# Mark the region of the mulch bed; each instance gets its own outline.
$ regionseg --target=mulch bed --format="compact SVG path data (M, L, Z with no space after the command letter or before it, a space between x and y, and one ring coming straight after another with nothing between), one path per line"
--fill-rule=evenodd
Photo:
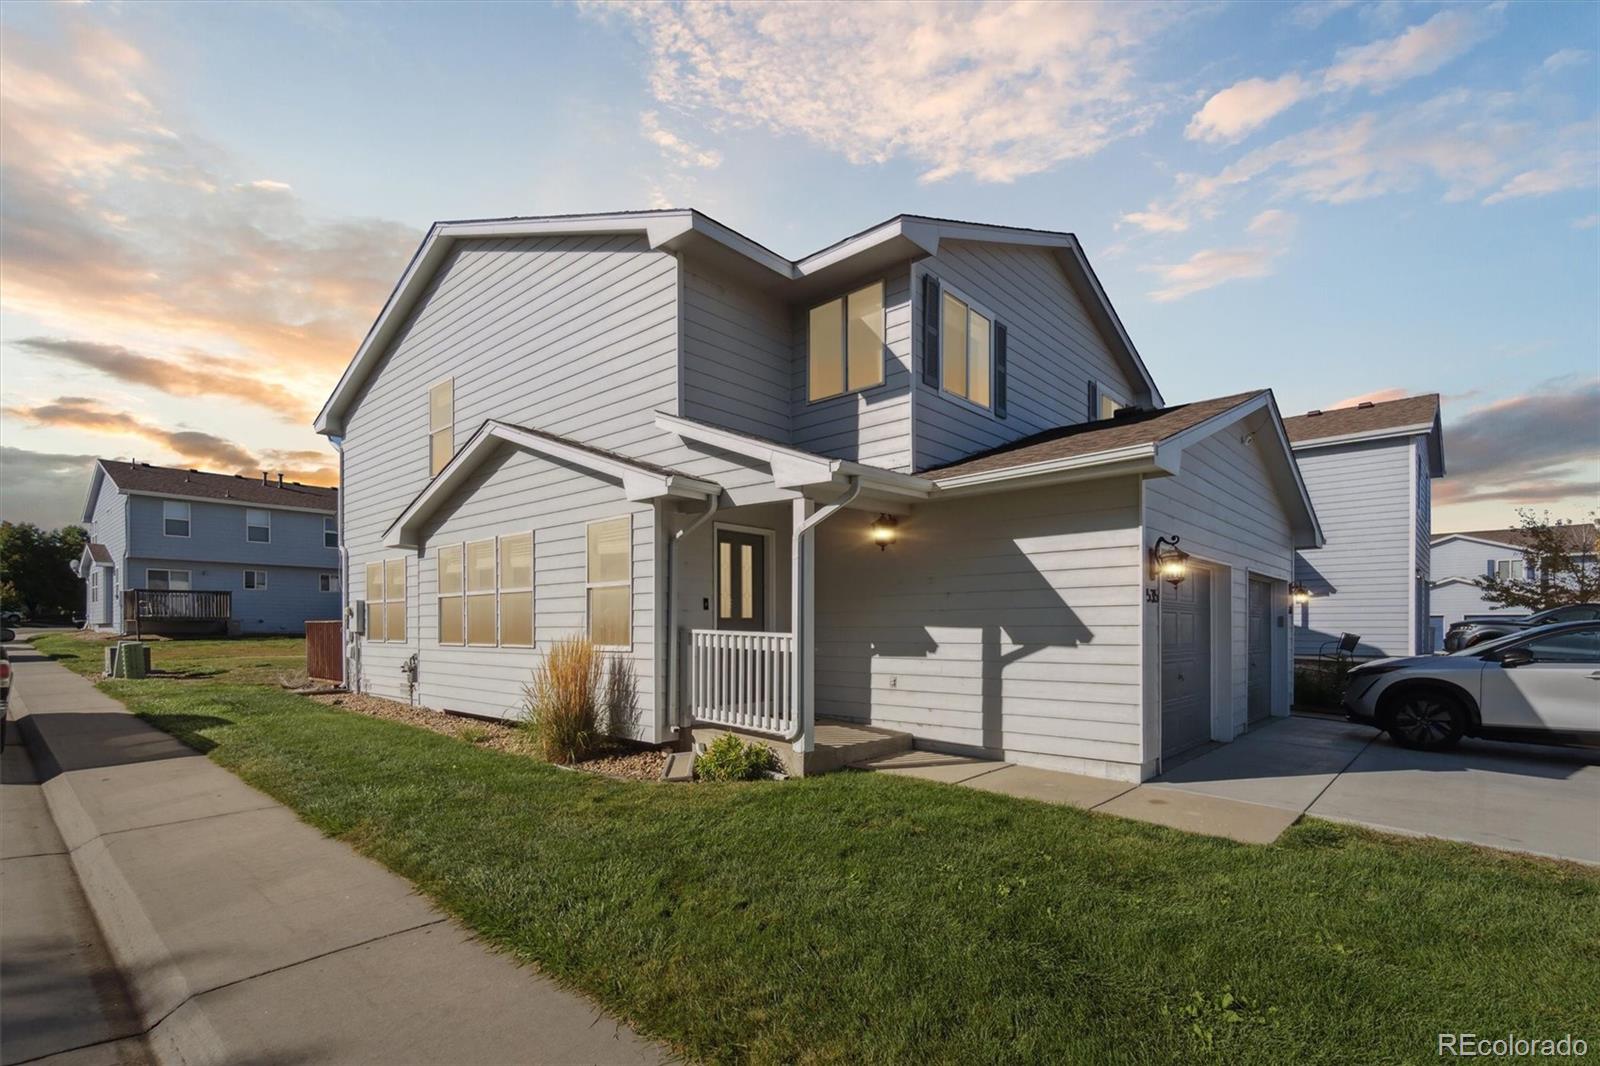
M454 715L362 693L311 694L315 702L353 712L400 722L466 741L480 747L535 757L533 746L526 733L514 724ZM572 768L615 778L634 780L659 780L668 754L656 749L617 744L602 750Z

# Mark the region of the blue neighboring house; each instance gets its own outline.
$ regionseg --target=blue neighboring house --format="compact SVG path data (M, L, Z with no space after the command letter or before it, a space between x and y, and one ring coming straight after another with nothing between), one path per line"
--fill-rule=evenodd
M137 627L143 633L302 633L307 620L338 619L340 610L340 558L337 529L338 490L283 481L282 476L254 478L102 459L96 463L82 519L91 539L78 563L78 574L86 581L87 627L106 632L131 633Z

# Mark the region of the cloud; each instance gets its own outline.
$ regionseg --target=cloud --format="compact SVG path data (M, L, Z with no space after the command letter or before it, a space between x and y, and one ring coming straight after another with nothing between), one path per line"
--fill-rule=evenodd
M309 421L312 411L304 400L284 387L253 376L234 363L196 354L183 358L161 358L140 354L120 345L47 337L31 337L11 342L12 346L25 352L95 370L123 382L145 386L170 395L189 397L215 396L228 397L262 407L291 422Z
M1583 230L1590 229L1600 226L1600 213L1594 213L1573 220L1570 227L1577 230Z
M1546 58L1541 65L1541 70L1546 73L1556 73L1569 68L1585 64L1592 59L1594 53L1580 49L1568 48L1556 51Z
M1333 410L1352 407L1364 402L1378 403L1401 399L1411 395L1407 390L1397 387L1388 387L1355 395L1325 406L1323 410Z
M1600 378L1547 381L1536 391L1472 410L1454 420L1447 420L1444 429L1449 476L1434 487L1434 500L1443 505L1505 500L1517 504L1546 503L1570 499L1591 505L1600 495L1600 423L1594 416L1600 408Z
M1299 75L1290 73L1271 81L1259 78L1252 78L1237 83L1211 96L1194 116L1185 131L1186 138L1213 143L1233 143L1306 97L1312 89Z
M1307 0L1290 8L1287 17L1289 23L1303 29L1316 29L1334 15L1355 6L1355 0Z
M1181 13L1175 8L1130 4L1038 4L991 0L972 5L883 3L846 10L823 4L756 5L639 3L583 5L595 17L625 19L639 32L650 53L650 92L664 105L718 124L801 136L860 165L907 158L922 166L922 181L936 181L964 174L983 182L1008 182L1087 155L1147 127L1158 105L1144 94L1134 71L1141 45Z
M1324 74L1325 87L1332 91L1361 88L1380 92L1406 80L1435 72L1492 34L1498 25L1503 4L1492 4L1485 7L1447 9L1391 38L1341 50Z
M308 451L266 451L258 455L236 443L211 433L189 429L167 429L124 412L113 410L88 397L64 396L34 406L14 405L3 408L4 414L35 426L80 431L104 436L128 438L157 448L172 458L163 460L178 465L206 466L228 473L254 473L262 469L282 469L286 476L310 484L336 484L337 474L328 454Z
M1249 224L1247 231L1255 240L1250 244L1235 248L1203 250L1178 263L1157 264L1142 268L1159 276L1162 286L1148 294L1158 302L1172 301L1234 280L1265 277L1272 273L1277 259L1287 250L1296 227L1296 219L1288 213L1274 209L1261 212Z
M714 150L704 149L690 143L661 125L658 113L654 111L646 111L641 116L641 129L647 139L658 147L669 163L683 167L714 169L721 165L722 155Z
M38 452L9 446L0 447L0 505L0 521L31 522L49 530L79 521L92 466L97 457L92 455Z
M0 59L0 138L7 146L0 175L6 191L0 215L6 234L0 257L6 283L0 305L81 334L126 332L167 337L164 347L236 352L265 363L307 372L307 399L320 399L328 378L344 364L382 303L420 235L405 225L378 219L311 218L285 181L242 178L229 155L169 117L160 103L161 76L133 46L82 18L65 46L10 30L13 40Z

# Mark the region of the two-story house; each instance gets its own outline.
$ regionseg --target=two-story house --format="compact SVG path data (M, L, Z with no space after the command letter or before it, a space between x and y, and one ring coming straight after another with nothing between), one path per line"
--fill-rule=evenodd
M1309 594L1296 612L1296 655L1315 656L1349 632L1361 638L1355 654L1365 657L1423 654L1430 649L1430 578L1431 480L1445 475L1439 395L1431 394L1383 402L1364 402L1348 408L1311 412L1284 420L1296 457L1328 541L1314 553L1297 555L1296 580Z
M1482 577L1535 579L1537 575L1525 551L1525 532L1520 527L1438 533L1431 540L1433 582L1431 592L1432 623L1436 636L1435 650L1443 650L1443 636L1450 626L1471 616L1526 615L1528 610L1495 606L1485 600L1477 582ZM1569 528L1569 534L1575 543L1591 545L1595 542L1595 526L1591 523L1578 523ZM1585 562L1594 562L1592 553L1576 557Z
M82 518L90 539L77 567L86 584L87 624L97 630L116 633L157 632L301 633L307 620L338 619L341 605L336 490L274 479L212 473L104 459L95 464Z
M519 714L523 687L551 641L578 633L633 661L640 683L640 740L667 743L707 726L765 736L810 770L835 729L870 727L933 748L1138 781L1173 756L1290 708L1289 590L1296 550L1322 538L1270 391L1167 406L1073 235L903 215L793 261L694 211L669 211L436 223L315 422L341 448L342 532L349 563L346 678L359 689L445 711L504 717Z

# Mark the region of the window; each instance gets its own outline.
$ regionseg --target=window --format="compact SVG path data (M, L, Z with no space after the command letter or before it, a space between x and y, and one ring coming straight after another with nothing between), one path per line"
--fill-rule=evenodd
M1091 380L1088 384L1088 417L1090 421L1104 420L1114 418L1117 412L1129 406L1124 400L1099 382Z
M246 541L257 543L269 543L271 539L270 527L271 523L269 510L253 509L246 509Z
M496 541L490 539L465 545L466 623L466 642L471 645L492 646L496 644L496 611L495 600L496 578Z
M1524 579L1529 568L1522 558L1518 557L1512 559L1490 560L1488 564L1489 575L1503 581Z
M92 573L89 582L91 603L98 603L100 599L100 586L101 582L98 573Z
M883 281L878 281L843 297L835 299L812 309L809 316L808 353L808 397L812 402L882 384L884 380L884 348L885 326Z
M191 574L190 570L147 569L146 587L150 590L169 591L191 591Z
M462 545L452 545L440 548L437 554L438 576L438 642L445 645L464 645Z
M404 557L368 564L366 571L367 609L368 616L367 635L370 641L404 642L406 638L406 562Z
M243 588L247 590L263 590L267 588L267 571L256 569L248 569L243 571Z
M1600 665L1600 629L1585 629L1548 636L1519 646L1530 653L1536 662L1585 664Z
M499 538L499 613L500 643L504 646L532 646L534 629L533 582L533 537L531 532Z
M991 407L991 370L992 320L972 307L968 302L946 289L941 296L940 356L943 390L985 408Z
M631 518L625 517L588 525L587 531L587 608L590 639L596 644L612 647L631 647Z
M337 521L335 517L325 517L323 525L325 547L332 548L338 548L338 540Z
M191 506L185 501L164 500L162 502L164 535L174 537L190 537Z
M430 477L438 474L450 460L453 450L453 379L447 379L434 385L429 391L429 435Z
M323 593L338 592L340 589L340 578L338 573L325 573L319 574L319 591Z

